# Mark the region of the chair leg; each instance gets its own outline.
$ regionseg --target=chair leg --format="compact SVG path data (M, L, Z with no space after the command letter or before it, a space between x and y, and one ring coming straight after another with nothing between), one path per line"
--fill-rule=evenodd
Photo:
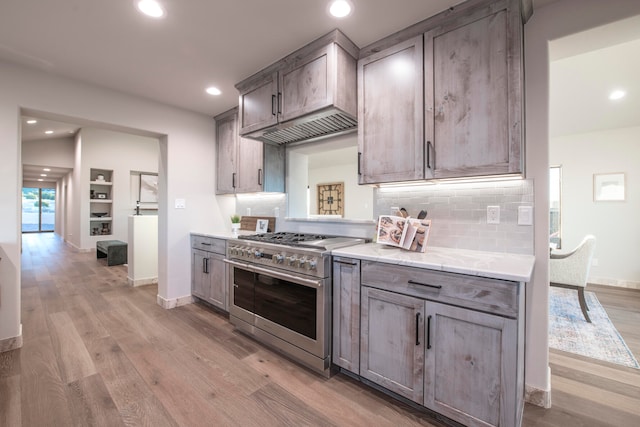
M589 309L586 303L585 295L584 292L584 288L579 288L577 289L578 293L579 301L582 312L585 318L588 323L592 323L590 318L587 312L588 312Z

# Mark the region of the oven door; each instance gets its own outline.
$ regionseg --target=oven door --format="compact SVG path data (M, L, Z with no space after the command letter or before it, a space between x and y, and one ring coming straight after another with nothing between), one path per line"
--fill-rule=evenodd
M225 259L229 265L230 283L230 315L273 335L317 357L324 358L330 356L330 294L331 290L330 279L305 278L276 270Z

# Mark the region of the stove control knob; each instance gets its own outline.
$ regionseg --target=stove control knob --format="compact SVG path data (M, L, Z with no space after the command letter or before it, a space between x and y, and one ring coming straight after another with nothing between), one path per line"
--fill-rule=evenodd
M309 259L307 264L308 266L307 268L310 270L316 270L317 268L317 261L314 257L314 259Z
M288 265L291 266L296 266L299 262L296 256L294 255L290 255L292 256L288 257Z
M284 255L280 254L276 254L273 258L273 262L277 264L282 264L284 260Z
M229 255L235 255L236 253L235 247L229 247L229 251L228 249Z
M238 253L240 256L244 256L246 255L246 251L245 248L242 247L238 249Z
M257 249L253 251L253 257L257 259L262 257L263 253L258 249Z

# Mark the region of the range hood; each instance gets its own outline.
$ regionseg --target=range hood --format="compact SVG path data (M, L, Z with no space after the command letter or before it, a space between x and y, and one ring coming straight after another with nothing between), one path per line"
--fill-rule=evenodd
M357 131L357 120L351 115L337 109L329 109L321 112L312 114L284 123L279 124L269 128L246 135L244 137L260 140L266 143L277 144L283 144L300 142L305 141L310 142L325 138L336 136Z
M359 55L359 48L341 32L336 29L292 53L236 85L240 95L239 104L239 132L242 137L255 139L272 144L285 144L316 140L355 131L357 127L357 59Z

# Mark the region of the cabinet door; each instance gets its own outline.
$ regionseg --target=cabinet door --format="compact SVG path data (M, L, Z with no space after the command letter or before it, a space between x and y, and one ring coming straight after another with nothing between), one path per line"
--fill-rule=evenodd
M422 403L424 399L423 387L424 383L423 371L424 367L424 300L367 287L361 287L361 342L360 375L365 378L415 402Z
M208 272L210 263L210 253L208 252L195 249L192 249L192 286L191 284L192 295L207 300L210 294L210 276Z
M278 120L277 116L278 74L274 72L262 76L256 79L254 83L241 93L239 99L239 115L240 119L239 130L240 135L244 135L276 124Z
M425 362L425 406L466 425L485 426L512 426L516 424L516 378L517 320L433 302L426 302L427 326L427 346Z
M432 131L435 148L435 178L459 177L520 172L521 139L520 130L521 119L511 104L518 106L521 100L510 95L517 93L518 80L513 80L514 66L520 56L513 58L511 49L516 41L508 38L508 11L502 10L496 13L455 28L425 34L425 69L433 69L433 75L425 74L428 81L433 82L433 105L426 105L427 121L433 109L433 129L426 128L428 140Z
M226 265L224 262L224 256L210 253L209 256L208 268L209 282L210 286L207 301L216 306L226 311L228 310L227 297L227 282Z
M238 137L238 163L236 181L236 193L259 192L263 190L263 142L240 137Z
M360 261L347 258L334 257L333 266L333 338L332 359L333 363L358 375L359 371L360 336Z
M315 111L333 103L333 86L330 81L329 70L334 70L335 52L336 46L331 44L285 68L279 72L280 107L279 114L279 121L283 122Z
M358 140L360 156L359 177L359 184L404 181L425 179L424 162L425 149L423 107L423 37L419 36L358 61Z
M234 193L237 185L236 167L237 155L236 149L237 145L237 112L233 114L216 119L217 159L217 165L216 194L223 194Z

